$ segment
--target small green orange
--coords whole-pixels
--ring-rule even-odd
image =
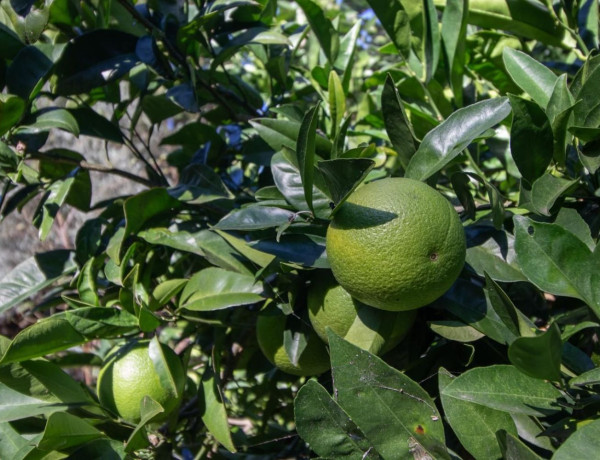
[[[164,407],[164,412],[158,415],[153,421],[164,421],[171,412],[179,406],[183,392],[186,378],[182,364],[179,358],[167,345],[161,344],[162,353],[175,387],[162,381],[149,352],[149,341],[140,341],[127,344],[108,357],[107,361],[99,373],[97,384],[97,392],[101,404],[127,421],[135,424],[141,420],[140,410],[144,396],[149,396]]]
[[[321,275],[311,284],[308,294],[309,319],[319,337],[328,343],[326,327],[331,329],[335,333],[349,342],[374,354],[384,353],[397,345],[406,335],[414,323],[417,314],[415,310],[403,312],[391,312],[371,307],[351,297],[349,293],[334,280],[333,276]]]
[[[460,273],[464,264],[466,252],[466,244],[464,232],[460,219],[449,201],[433,188],[422,182],[405,178],[387,178],[360,186],[340,207],[327,230],[326,247],[329,262],[335,278],[353,297],[368,305],[385,310],[396,311],[410,310],[421,307],[435,300],[450,288]]]
[[[330,369],[330,359],[325,345],[311,327],[305,328],[306,340],[306,345],[295,366],[291,361],[284,347],[284,335],[288,318],[275,307],[267,309],[259,315],[256,328],[258,344],[264,354],[271,363],[284,372],[299,376],[309,376],[321,374]]]

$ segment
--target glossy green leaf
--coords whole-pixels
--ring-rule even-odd
[[[580,160],[583,165],[589,172],[593,174],[597,172],[600,167],[600,141],[591,141],[582,146],[578,151],[578,155]]]
[[[472,342],[484,337],[484,334],[480,332],[476,329],[460,321],[446,320],[435,320],[429,322],[429,326],[432,330],[432,331],[449,340],[467,343]]]
[[[313,180],[315,160],[315,144],[316,132],[318,121],[318,114],[320,102],[315,107],[311,108],[305,115],[301,124],[296,145],[296,156],[299,168],[300,177],[302,182],[304,193],[304,198],[310,210],[314,213],[313,202]]]
[[[178,384],[175,380],[176,377],[173,372],[163,349],[163,345],[159,341],[157,336],[154,336],[150,341],[148,348],[148,353],[153,365],[160,382],[160,386],[165,389],[168,389],[168,393],[176,396],[177,398],[180,394],[180,388]]]
[[[334,213],[339,207],[365,178],[375,165],[374,161],[366,158],[340,158],[331,160],[319,161],[318,168],[321,172],[335,206]]]
[[[560,332],[557,325],[553,324],[548,330],[541,334],[533,337],[520,337],[511,343],[508,350],[508,356],[512,364],[522,372],[534,378],[555,381],[560,380],[561,376],[560,368],[563,344],[562,343]]]
[[[438,63],[440,56],[441,40],[437,12],[433,0],[425,0],[423,3],[424,25],[424,38],[423,42],[425,61],[425,81],[428,82],[433,78],[437,69]]]
[[[50,415],[47,422],[43,435],[37,446],[39,448],[46,451],[59,450],[65,450],[105,436],[102,432],[83,419],[65,412],[58,412]]]
[[[523,272],[531,282],[543,290],[553,294],[578,298],[585,301],[597,315],[600,315],[600,299],[594,288],[597,284],[600,271],[600,261],[580,239],[559,225],[535,222],[523,216],[515,216],[513,220],[515,225],[515,249],[517,256],[517,260]]]
[[[554,159],[559,165],[564,165],[566,157],[566,149],[570,136],[568,130],[574,120],[572,115],[575,104],[575,100],[569,90],[567,80],[567,75],[563,74],[557,78],[546,108],[546,112],[552,126],[554,147]]]
[[[46,77],[52,67],[53,63],[44,53],[34,46],[29,45],[21,49],[7,70],[7,85],[9,92],[17,95],[25,100],[29,100],[36,96],[46,80]]]
[[[587,245],[592,252],[597,245],[591,235],[591,231],[590,227],[576,209],[563,207],[559,211],[554,222],[554,223],[564,228],[576,236]]]
[[[507,98],[497,98],[478,102],[465,108],[457,110],[438,126],[429,132],[425,137],[414,155],[411,159],[406,170],[406,176],[413,179],[424,180],[441,170],[474,140],[484,132],[504,120],[510,112],[510,106]]]
[[[61,207],[64,203],[75,181],[74,175],[64,180],[54,182],[48,189],[47,194],[41,203],[34,217],[34,225],[38,226],[40,240],[45,240],[49,234],[55,219]]]
[[[309,380],[299,391],[294,401],[294,410],[298,434],[309,444],[312,450],[322,457],[329,458],[351,459],[358,458],[380,458],[370,442],[339,405],[332,398],[324,387],[314,380]]]
[[[244,230],[249,231],[277,227],[291,221],[295,218],[295,213],[281,208],[266,206],[249,206],[228,214],[213,227],[220,230]]]
[[[251,120],[250,123],[256,130],[261,137],[275,152],[279,152],[284,147],[291,150],[295,150],[301,126],[300,122],[281,119],[259,118],[261,119]],[[315,138],[315,146],[316,154],[322,157],[327,157],[331,151],[332,146],[330,141],[318,133]]]
[[[146,447],[148,444],[145,427],[158,415],[164,412],[164,408],[156,401],[148,395],[144,395],[140,407],[140,411],[141,419],[131,433],[124,447],[126,452],[132,452],[135,450]]]
[[[400,0],[367,0],[386,32],[399,52],[407,59],[410,52],[410,44],[411,32],[409,16]]]
[[[69,405],[55,402],[57,401],[50,401],[35,397],[28,396],[16,391],[4,384],[0,383],[0,423],[36,416],[43,414],[46,415],[66,409]]]
[[[20,450],[26,448],[29,444],[29,440],[24,437],[8,422],[0,422],[0,457],[5,458],[17,458],[16,455]]]
[[[549,101],[556,83],[557,77],[552,71],[542,64],[523,52],[507,47],[503,51],[503,61],[507,70],[513,81],[541,107],[545,109]]]
[[[407,167],[410,160],[415,153],[417,148],[417,144],[411,124],[404,109],[404,106],[393,80],[390,74],[388,73],[382,93],[381,102],[386,131],[394,148],[398,154],[400,162],[403,168]]]
[[[418,384],[399,371],[389,366],[379,358],[347,342],[329,331],[329,338],[334,388],[338,403],[370,441],[383,458],[404,458],[409,456],[409,439],[425,435],[443,443],[445,439],[441,417],[432,399]]]
[[[555,413],[559,411],[558,399],[563,397],[561,392],[550,383],[530,377],[522,373],[513,366],[505,365],[493,365],[495,366],[473,368],[457,377],[441,391],[442,398],[452,398],[477,404],[500,411],[537,416],[543,416]]]
[[[600,67],[593,68],[576,93],[574,93],[575,98],[578,102],[574,109],[574,125],[584,127],[597,128],[600,123],[600,114],[597,107],[597,95],[600,88],[600,84],[597,77],[600,76]]]
[[[442,17],[441,35],[442,39],[442,43],[448,65],[447,71],[452,89],[454,90],[454,97],[460,107],[462,105],[462,76],[464,72],[464,60],[465,48],[464,43],[466,36],[466,31],[468,11],[468,4],[466,0],[447,0],[445,5]]]
[[[359,19],[352,27],[340,40],[338,55],[334,64],[334,68],[343,71],[342,84],[345,91],[349,88],[349,84],[353,71],[352,61],[356,54],[356,49],[357,43],[362,26],[362,23]]]
[[[19,127],[18,132],[22,134],[35,134],[49,131],[53,129],[60,129],[70,133],[76,136],[80,133],[78,124],[76,120],[68,110],[59,108],[51,108],[47,109],[43,109],[33,114],[33,120],[27,120],[27,124]]]
[[[214,230],[231,248],[235,249],[237,256],[241,255],[254,264],[259,267],[266,267],[274,261],[275,256],[253,248],[251,244],[244,239],[235,237],[223,231],[216,229]],[[247,269],[239,272],[251,274],[254,272]]]
[[[23,114],[25,109],[25,102],[20,97],[9,94],[0,94],[0,135],[4,134],[18,122]]]
[[[59,313],[39,321],[18,333],[12,341],[0,360],[2,364],[22,361],[46,355],[75,346],[96,338],[101,338],[115,337],[123,333],[130,332],[137,328],[138,323],[135,317],[128,312],[114,308],[100,307],[86,307]]]
[[[536,103],[511,95],[510,102],[513,112],[510,146],[511,154],[520,173],[527,181],[532,182],[544,174],[553,157],[553,135],[549,120],[544,112]]]
[[[344,91],[341,80],[336,72],[332,70],[329,75],[328,85],[329,109],[332,124],[331,137],[335,138],[336,134],[342,123],[346,109],[346,101]]]
[[[250,247],[263,253],[271,254],[285,261],[307,267],[320,268],[329,268],[325,248],[325,239],[323,236],[308,234],[287,234],[280,237],[279,242],[275,239],[265,239],[250,243]]]
[[[9,273],[4,278],[0,283],[0,312],[4,311],[12,307],[17,305],[62,277],[68,275],[76,270],[76,266],[73,259],[73,252],[66,250],[55,250],[44,253],[40,253],[27,259],[17,266]]]
[[[271,168],[275,184],[288,202],[294,206],[296,210],[303,211],[307,211],[309,208],[305,198],[304,185],[303,187],[299,169],[291,155],[280,152],[273,155],[271,162]],[[319,175],[315,173],[312,195],[312,204],[316,217],[327,219],[331,213],[329,204],[331,200],[325,191],[326,187]]]
[[[577,179],[569,180],[554,176],[548,173],[545,173],[534,182],[532,186],[531,197],[531,202],[535,210],[542,215],[551,216],[551,210],[558,199],[575,184],[579,181]]]
[[[258,302],[264,299],[262,283],[256,282],[253,276],[228,271],[214,266],[200,271],[190,278],[181,295],[178,308],[195,311],[210,311],[250,304]]]
[[[541,460],[541,458],[535,453],[522,441],[516,436],[504,430],[500,430],[497,434],[497,438],[500,446],[502,458],[508,460]]]
[[[164,306],[180,292],[184,287],[188,280],[182,279],[169,279],[164,281],[155,287],[152,292],[152,296],[156,301],[159,306]]]
[[[213,435],[218,442],[230,452],[237,452],[232,440],[229,424],[227,412],[220,389],[211,366],[207,366],[204,372],[199,393],[200,409],[200,415],[209,432]]]
[[[574,433],[570,435],[564,443],[560,446],[552,457],[552,460],[572,460],[586,458],[593,458],[597,453],[600,446],[600,420],[594,420],[578,428]]]
[[[447,395],[443,391],[456,379],[446,369],[441,368],[438,374],[439,390],[446,420],[466,450],[476,459],[483,459],[498,458],[502,455],[496,439],[496,431],[505,430],[515,435],[517,434],[517,429],[509,413],[480,405],[472,402]]]
[[[593,369],[583,373],[576,377],[572,378],[569,382],[571,386],[575,385],[576,386],[591,386],[596,385],[600,383],[600,366]]]
[[[73,109],[68,109],[71,114],[76,120],[79,127],[80,134],[99,138],[105,140],[122,144],[124,141],[122,133],[119,127],[92,109],[84,107]]]

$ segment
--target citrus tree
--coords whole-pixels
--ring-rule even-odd
[[[11,216],[32,208],[30,225],[50,248],[27,256],[0,281],[0,458],[198,458],[571,459],[594,458],[600,446],[599,391],[600,265],[599,233],[600,59],[598,55],[598,4],[593,0],[352,0],[150,0],[0,0],[0,211],[7,224]],[[79,209],[81,223],[64,230],[65,214]],[[102,153],[83,147],[77,139],[98,140]],[[0,246],[10,252],[22,229]]]

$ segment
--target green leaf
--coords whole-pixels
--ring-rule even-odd
[[[62,450],[68,449],[106,436],[83,419],[65,412],[58,412],[50,415],[47,422],[42,438],[36,447],[45,451]]]
[[[379,358],[347,342],[336,335],[330,330],[328,334],[330,348],[334,388],[338,403],[370,441],[383,458],[410,458],[409,441],[412,437],[418,440],[422,434],[443,443],[445,439],[442,421],[433,401],[421,387],[401,372],[389,366]]]
[[[487,233],[484,241],[472,246],[467,247],[466,261],[475,271],[479,276],[483,276],[486,271],[490,277],[496,281],[507,282],[523,281],[527,280],[516,260],[516,255],[514,249],[514,237],[510,234],[503,230],[498,230]]]
[[[255,281],[253,276],[232,272],[216,267],[211,267],[200,271],[190,278],[181,295],[178,309],[183,309],[195,311],[210,311],[255,303],[264,299],[263,292],[264,288],[261,283]]]
[[[65,201],[75,181],[75,177],[71,176],[64,180],[55,181],[48,189],[46,196],[40,203],[33,222],[39,230],[39,239],[42,241],[46,239],[50,231],[56,217],[61,207]]]
[[[471,143],[474,139],[506,118],[510,112],[510,106],[507,98],[502,97],[478,102],[465,108],[457,110],[438,126],[429,132],[424,138],[416,153],[411,159],[406,170],[406,177],[421,180],[425,180],[443,168]]]
[[[581,147],[578,151],[578,155],[580,160],[583,165],[591,174],[595,174],[600,167],[600,141],[596,140],[587,143]]]
[[[301,124],[296,145],[296,154],[299,170],[304,192],[304,197],[309,208],[314,214],[312,190],[313,192],[313,179],[315,160],[315,140],[318,121],[318,112],[320,105],[320,101],[316,106],[309,110],[305,115]]]
[[[138,449],[146,447],[148,444],[146,437],[146,432],[145,428],[155,417],[164,412],[163,406],[148,395],[144,395],[141,402],[140,411],[141,417],[140,421],[132,432],[125,444],[125,452],[132,452]]]
[[[27,448],[29,441],[24,437],[8,422],[0,422],[0,457],[5,458],[18,458],[16,454],[22,449]]]
[[[81,344],[93,339],[115,337],[123,333],[129,332],[137,328],[138,323],[135,317],[128,312],[114,308],[100,307],[85,307],[74,310],[69,310],[38,321],[17,334],[0,360],[2,364],[22,361],[46,355]]]
[[[600,420],[594,420],[580,427],[572,434],[566,440],[557,450],[551,460],[573,460],[587,458],[594,458],[600,447]]]
[[[467,0],[446,0],[442,18],[442,25],[441,30],[442,42],[447,59],[448,66],[447,71],[452,88],[454,91],[454,97],[460,107],[462,104],[462,76],[464,72],[464,62],[466,30],[468,11],[468,5]]]
[[[122,133],[119,127],[92,109],[87,107],[82,107],[74,109],[68,109],[71,114],[75,119],[79,127],[80,134],[96,137],[105,140],[123,144],[124,141]]]
[[[426,0],[423,2],[424,8],[424,26],[425,30],[423,44],[424,48],[425,64],[425,80],[427,83],[434,77],[437,67],[440,55],[440,33],[437,12],[433,0]]]
[[[566,148],[570,137],[568,129],[572,124],[575,101],[568,88],[567,75],[564,74],[557,78],[550,99],[546,108],[546,112],[552,126],[554,147],[554,160],[560,165],[564,165],[566,158]]]
[[[600,86],[598,79],[600,75],[600,67],[595,67],[583,82],[581,86],[575,94],[575,98],[578,102],[574,109],[574,123],[576,126],[596,128],[600,125],[600,111],[598,110],[597,97]]]
[[[258,205],[252,205],[232,212],[228,214],[217,223],[213,228],[221,230],[242,230],[249,231],[277,227],[286,223],[293,221],[296,215],[295,213],[281,208]]]
[[[593,252],[596,244],[591,235],[591,230],[589,226],[576,209],[562,207],[559,211],[554,222],[556,224],[564,228],[576,236],[587,245],[589,249]]]
[[[0,29],[0,59],[7,59],[12,60],[17,54],[25,45],[20,39],[18,35],[16,34],[3,23]]]
[[[147,95],[142,98],[141,102],[144,113],[146,114],[152,123],[159,123],[164,120],[183,112],[182,108],[170,100],[166,95],[162,94],[163,95]]]
[[[429,326],[432,330],[432,331],[449,340],[467,343],[472,342],[484,337],[484,334],[471,326],[459,321],[447,320],[435,320],[429,322]]]
[[[308,344],[307,336],[309,327],[307,327],[295,317],[289,315],[286,319],[286,326],[283,332],[283,341],[284,349],[289,360],[295,367],[299,367],[299,361]]]
[[[329,109],[332,124],[331,137],[335,138],[338,130],[342,123],[346,109],[346,101],[343,87],[339,77],[335,70],[332,70],[329,75],[328,85]]]
[[[534,182],[532,186],[531,197],[531,202],[534,209],[540,214],[550,216],[551,214],[551,210],[557,200],[578,181],[578,179],[570,180],[560,178],[548,173],[545,173]]]
[[[384,29],[401,55],[408,59],[410,51],[411,30],[409,17],[400,0],[366,0],[381,23]]]
[[[18,122],[23,114],[25,109],[25,101],[17,96],[9,94],[0,94],[0,135],[4,134]]]
[[[398,91],[390,74],[388,73],[386,79],[381,98],[381,104],[385,125],[386,131],[394,148],[398,154],[401,165],[406,169],[410,160],[415,153],[417,148],[417,144],[412,127],[406,113]]]
[[[553,135],[549,120],[544,112],[536,103],[515,96],[509,95],[513,113],[510,146],[512,156],[520,173],[527,181],[532,182],[544,174],[553,157]]]
[[[477,404],[490,408],[505,412],[537,416],[543,416],[559,412],[558,399],[563,397],[562,393],[550,383],[527,376],[513,366],[505,365],[493,365],[495,366],[472,368],[456,378],[441,391],[442,398],[452,398]]]
[[[57,401],[49,401],[35,397],[31,397],[16,391],[4,384],[0,383],[0,423],[41,415],[46,415],[66,409],[69,405],[55,402]]]
[[[572,378],[569,382],[569,386],[591,386],[596,385],[600,383],[600,366],[593,369],[583,373],[576,377]]]
[[[152,293],[152,297],[156,300],[158,306],[163,306],[165,305],[182,290],[187,282],[187,280],[183,279],[169,279],[162,282],[155,287]]]
[[[294,163],[295,159],[291,155],[279,152],[272,156],[271,165],[271,169],[275,184],[288,202],[294,206],[296,210],[305,211],[309,210],[305,197],[305,193],[298,166]],[[312,204],[316,217],[326,219],[330,216],[331,212],[329,204],[331,200],[325,191],[326,187],[318,172],[314,177],[314,181],[312,193]]]
[[[46,77],[52,67],[53,63],[44,53],[34,46],[30,45],[22,48],[8,68],[6,78],[9,92],[16,94],[25,100],[31,100],[37,95],[46,81]]]
[[[500,446],[502,458],[508,460],[541,460],[541,458],[536,454],[523,442],[516,436],[504,430],[500,430],[497,434],[498,442]]]
[[[68,110],[54,107],[55,108],[42,109],[34,113],[32,120],[27,120],[27,124],[20,126],[17,132],[20,134],[35,134],[49,131],[53,129],[60,129],[70,133],[76,136],[80,134],[78,123]]]
[[[275,152],[279,152],[284,147],[294,151],[296,148],[301,126],[300,122],[281,119],[259,118],[261,119],[250,120],[250,124],[254,127],[260,136]],[[315,138],[315,150],[317,155],[323,157],[327,157],[331,151],[332,145],[330,141],[318,133]]]
[[[520,337],[514,340],[510,345],[508,351],[508,355],[510,362],[522,372],[531,377],[541,379],[555,381],[559,381],[561,377],[560,369],[563,344],[558,326],[554,323],[548,330],[541,334],[533,337]]]
[[[379,458],[377,453],[361,431],[339,405],[332,399],[323,386],[314,380],[309,380],[299,391],[294,401],[294,408],[296,427],[298,433],[310,446],[312,450],[322,457],[339,459],[372,458]]]
[[[268,254],[259,250],[253,249],[247,241],[243,239],[235,237],[217,229],[214,231],[224,240],[229,244],[230,248],[234,248],[237,254],[243,255],[248,260],[260,267],[266,267],[272,263],[276,258],[272,255]],[[254,274],[253,270],[246,269],[245,271],[237,270],[241,273]]]
[[[318,168],[321,172],[335,206],[333,214],[348,197],[364,180],[375,165],[375,161],[365,158],[339,158],[335,159],[322,161],[318,162]]]
[[[76,270],[76,266],[73,259],[73,253],[68,250],[56,250],[38,254],[27,259],[15,267],[0,283],[0,313],[20,303],[51,284],[60,278],[69,274]]]
[[[324,12],[319,5],[311,0],[295,0],[305,13],[312,30],[315,34],[321,46],[323,52],[331,65],[335,62],[339,49],[339,36],[329,19],[325,16]]]
[[[515,249],[517,256],[517,260],[523,272],[533,284],[545,291],[553,294],[578,298],[586,302],[599,317],[600,315],[600,299],[594,288],[597,284],[600,271],[600,261],[580,239],[559,225],[535,222],[523,216],[515,216],[513,219],[515,227]]]
[[[444,409],[445,419],[452,428],[464,448],[476,459],[485,459],[498,458],[502,455],[496,440],[496,431],[505,430],[517,436],[517,429],[509,413],[473,403],[467,400],[455,398],[444,393],[445,388],[456,379],[444,368],[440,368],[438,375],[441,400]]]
[[[135,51],[138,38],[133,35],[113,29],[99,29],[76,36],[67,46],[55,66],[54,71],[57,77],[55,90],[58,94],[67,95],[85,93],[97,87],[102,86],[121,77],[137,64],[138,60]]]
[[[504,64],[509,74],[515,83],[537,103],[544,110],[547,106],[557,80],[557,76],[548,68],[523,52],[508,47],[504,47],[502,55]]]
[[[285,261],[307,267],[320,268],[329,268],[325,248],[325,240],[324,236],[307,234],[286,234],[280,237],[278,242],[276,239],[265,239],[250,243],[251,248],[277,257]]]
[[[209,432],[213,435],[218,442],[230,452],[237,452],[233,442],[229,426],[227,412],[219,386],[218,386],[212,366],[206,366],[202,379],[201,386],[199,391],[200,411],[200,415]]]

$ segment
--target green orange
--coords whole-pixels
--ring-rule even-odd
[[[335,333],[349,342],[370,352],[376,354],[384,353],[398,344],[406,335],[414,323],[416,316],[416,311],[396,312],[386,311],[371,307],[351,297],[349,293],[334,280],[333,276],[321,275],[311,284],[308,295],[309,318],[316,332],[323,341],[328,341],[326,328],[330,328]]]
[[[405,178],[386,178],[359,187],[341,206],[328,228],[326,240],[326,250],[333,274],[339,283],[355,298],[368,305],[385,310],[396,311],[410,310],[429,304],[447,291],[457,278],[464,264],[466,249],[465,235],[461,222],[451,203],[433,188],[422,182]]]
[[[271,363],[281,370],[292,375],[303,376],[318,375],[330,369],[330,361],[328,352],[324,343],[310,327],[304,328],[306,340],[306,345],[295,365],[290,359],[284,347],[284,334],[290,322],[294,322],[295,318],[289,318],[273,306],[259,315],[256,328],[258,343],[263,353]]]
[[[140,341],[127,344],[111,355],[99,373],[97,384],[97,392],[101,404],[125,420],[132,423],[138,423],[141,418],[141,404],[144,397],[149,396],[164,407],[164,412],[158,415],[153,421],[164,421],[171,412],[179,406],[183,392],[186,377],[182,364],[179,358],[167,345],[161,344],[163,358],[156,358],[166,365],[164,369],[160,371],[156,368],[149,350],[150,341]]]

